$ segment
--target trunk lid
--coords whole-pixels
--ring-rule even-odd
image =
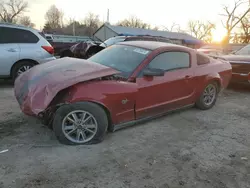
[[[47,108],[52,100],[58,92],[75,84],[86,81],[102,77],[117,74],[120,72],[109,67],[85,60],[73,58],[63,58],[61,59],[55,60],[44,64],[38,65],[29,70],[18,77],[15,82],[14,90],[15,96],[23,112],[28,115],[32,115],[36,116]]]

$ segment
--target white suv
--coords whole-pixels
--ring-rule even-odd
[[[26,27],[13,24],[0,23],[0,78],[12,78],[13,80],[19,75],[25,71],[36,65],[57,59],[54,56],[54,50],[48,41],[44,38],[43,34],[36,30]]]

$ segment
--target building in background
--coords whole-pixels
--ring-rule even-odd
[[[130,36],[137,35],[146,35],[164,37],[171,40],[173,43],[188,46],[194,48],[199,48],[203,43],[202,41],[190,35],[185,33],[173,32],[163,31],[151,30],[147,29],[135,28],[119,26],[114,26],[107,23],[105,23],[94,33],[94,37],[102,41],[104,41],[112,37],[124,35]]]

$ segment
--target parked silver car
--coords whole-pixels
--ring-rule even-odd
[[[54,50],[53,48],[40,32],[34,29],[26,27],[13,24],[0,23],[0,78],[12,78],[13,80],[19,75],[25,71],[38,64],[47,62],[56,59],[54,56]]]

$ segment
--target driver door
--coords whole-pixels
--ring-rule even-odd
[[[143,69],[141,74],[137,77],[136,82],[138,85],[138,94],[136,102],[136,119],[139,119],[152,116],[158,115],[170,110],[177,109],[181,107],[192,103],[192,97],[194,93],[194,87],[193,70],[191,66],[190,57],[192,55],[187,52],[172,51],[170,52],[165,52],[158,55],[144,68],[147,69],[160,69],[165,71],[164,76],[147,76],[143,75]]]

